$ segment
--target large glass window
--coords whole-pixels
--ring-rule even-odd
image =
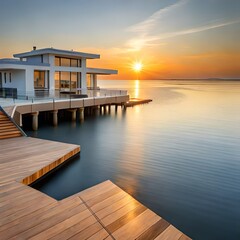
[[[91,87],[91,74],[87,74],[87,87]]]
[[[55,73],[55,89],[59,89],[61,91],[76,91],[76,89],[78,85],[78,78],[79,73],[75,72],[58,71],[56,72]]]
[[[58,71],[56,72],[55,73],[55,89],[59,89],[60,79],[60,72]]]
[[[60,59],[59,57],[55,57],[55,66],[61,66]]]
[[[76,72],[72,72],[71,75],[71,90],[74,91],[75,91],[77,87],[78,73]]]
[[[78,82],[77,87],[80,88],[82,87],[82,85],[81,81],[82,77],[81,73],[79,73],[78,78]]]
[[[61,66],[70,67],[71,65],[71,60],[67,58],[61,58]]]
[[[71,59],[71,67],[78,67],[78,60],[76,59]]]
[[[34,88],[45,88],[45,71],[39,71],[35,70],[34,73]]]
[[[67,91],[71,90],[70,89],[70,72],[63,72],[62,70],[60,77],[60,83],[61,89],[65,89]]]
[[[61,80],[65,80],[70,81],[70,72],[68,72],[62,71],[61,74]]]
[[[64,58],[56,57],[55,57],[55,66],[59,66],[72,67],[81,67],[81,59]]]
[[[0,89],[2,86],[2,73],[0,71]]]

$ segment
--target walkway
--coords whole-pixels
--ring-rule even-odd
[[[1,153],[0,156],[0,233],[1,239],[125,239],[176,239],[184,240],[189,238],[155,213],[148,209],[110,181],[107,181],[72,196],[61,201],[58,201],[24,184],[29,184],[60,164],[79,152],[80,148],[78,145],[68,144],[26,137],[18,137],[0,140]]]

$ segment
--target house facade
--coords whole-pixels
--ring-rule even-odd
[[[52,91],[69,92],[74,93],[78,89],[84,90],[91,89],[97,89],[97,76],[102,75],[117,74],[117,70],[94,68],[87,68],[87,61],[91,59],[99,59],[101,55],[73,51],[63,50],[51,48],[37,49],[34,46],[32,51],[22,53],[14,54],[14,58],[8,59],[0,59],[0,88],[17,88],[18,94],[25,95],[34,95],[35,92],[41,90]]]

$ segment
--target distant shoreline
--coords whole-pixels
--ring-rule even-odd
[[[240,81],[240,78],[236,79],[226,78],[204,78],[194,79],[186,78],[188,79],[183,78],[179,79],[181,78],[173,79],[175,78],[169,78],[167,79],[99,79],[101,82],[101,80],[108,81],[129,81],[133,80],[146,81],[152,80],[150,81],[161,81],[159,80],[164,81],[162,80],[167,81],[173,81],[171,80],[178,81]]]

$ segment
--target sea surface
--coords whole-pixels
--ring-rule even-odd
[[[153,99],[152,103],[136,106],[125,111],[119,109],[116,113],[113,106],[110,114],[95,116],[88,116],[83,123],[64,121],[60,122],[58,127],[54,127],[49,123],[41,124],[37,132],[27,131],[28,135],[40,138],[54,140],[81,145],[81,155],[73,161],[67,164],[34,186],[41,191],[57,199],[61,199],[106,180],[109,179],[152,210],[194,239],[227,239],[234,240],[240,239],[240,81],[201,81],[179,80],[141,81],[137,80],[125,81],[102,81],[98,85],[104,88],[121,89],[127,89],[132,97]]]

